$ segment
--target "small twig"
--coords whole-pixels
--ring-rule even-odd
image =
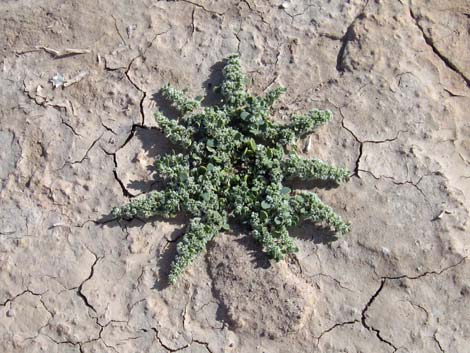
[[[82,71],[74,77],[68,80],[63,84],[64,87],[68,87],[80,81],[90,73],[87,71]]]
[[[52,55],[55,59],[67,57],[75,55],[86,54],[92,52],[88,49],[79,49],[67,48],[60,50],[58,50],[42,46],[39,46],[35,48],[38,50],[43,50]]]

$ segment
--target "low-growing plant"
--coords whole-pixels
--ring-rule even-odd
[[[222,231],[229,229],[229,218],[242,223],[248,227],[250,233],[270,258],[279,261],[286,255],[297,250],[288,230],[306,219],[324,224],[341,233],[348,232],[349,226],[330,207],[324,204],[314,192],[295,192],[282,183],[290,177],[328,181],[342,182],[347,180],[350,174],[347,170],[331,166],[318,159],[305,159],[297,154],[294,147],[297,141],[331,119],[330,111],[314,109],[303,115],[293,115],[288,123],[282,124],[269,119],[270,109],[286,89],[280,87],[273,89],[263,96],[253,96],[246,91],[246,78],[243,73],[238,55],[231,55],[225,60],[224,79],[218,90],[221,95],[221,105],[201,107],[199,99],[188,98],[184,92],[168,86],[162,89],[163,95],[182,116],[177,120],[169,119],[159,112],[154,115],[163,134],[174,144],[183,148],[184,153],[173,152],[159,157],[155,163],[157,175],[166,183],[162,191],[152,191],[145,197],[135,199],[123,206],[113,209],[113,215],[119,218],[130,219],[137,217],[146,219],[153,216],[173,217],[183,211],[191,216],[185,233],[177,245],[177,254],[171,266],[169,281],[174,283],[199,254],[205,250],[208,242]]]

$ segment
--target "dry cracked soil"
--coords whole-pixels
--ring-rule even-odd
[[[341,352],[360,353],[469,352],[470,328],[470,276],[468,211],[470,206],[470,2],[463,0],[238,1],[74,0],[2,0],[0,10],[0,352],[95,353],[191,352],[198,353],[241,352]],[[151,167],[156,156],[171,149],[152,120],[155,109],[166,109],[158,91],[167,83],[185,88],[194,96],[209,93],[204,103],[215,101],[211,89],[221,81],[222,58],[237,51],[250,78],[250,89],[258,94],[279,84],[289,88],[274,119],[313,107],[331,109],[335,119],[299,145],[306,156],[315,156],[352,170],[352,180],[338,187],[318,190],[321,198],[352,223],[352,232],[339,238],[307,222],[293,231],[300,252],[278,263],[270,263],[243,231],[219,235],[176,285],[167,286],[166,276],[187,219],[117,222],[109,220],[110,209],[156,187]],[[64,84],[54,90],[49,79],[62,80]]]

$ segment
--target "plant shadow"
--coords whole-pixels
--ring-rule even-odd
[[[221,60],[210,67],[209,72],[210,70],[209,76],[202,84],[205,94],[201,102],[201,106],[206,107],[213,106],[217,106],[221,104],[221,95],[217,92],[215,88],[221,85],[223,80],[223,69],[226,63],[226,60]],[[163,95],[162,88],[156,92],[152,94],[151,99],[158,107],[159,111],[168,118],[177,120],[181,116],[180,114]],[[189,94],[188,93],[189,98],[196,98]],[[180,87],[174,87],[180,89]]]
[[[158,111],[168,118],[171,119],[177,120],[180,116],[179,112],[173,107],[171,105],[167,99],[164,96],[162,92],[162,88],[156,92],[152,94],[151,99],[154,103],[155,102],[158,108]]]
[[[333,230],[328,227],[324,226],[320,224],[316,224],[307,220],[301,223],[297,226],[290,229],[290,234],[294,237],[301,240],[314,242],[312,243],[317,244],[328,244],[338,240],[337,233]]]
[[[294,177],[292,177],[287,179],[284,183],[285,185],[294,190],[305,190],[310,191],[317,188],[322,189],[329,190],[338,187],[338,183],[334,181],[322,180],[304,180]]]
[[[111,213],[94,222],[105,227],[118,227],[122,229],[133,228],[142,228],[144,225],[149,223],[154,224],[160,222],[165,222],[174,227],[173,231],[169,234],[165,236],[166,245],[162,246],[161,250],[157,250],[157,261],[158,275],[152,288],[161,291],[169,286],[168,275],[170,271],[171,264],[175,257],[177,243],[185,232],[185,227],[184,225],[188,223],[189,217],[185,214],[179,214],[175,217],[171,218],[165,218],[158,216],[151,217],[147,219],[136,218],[125,220],[117,220]]]
[[[181,226],[188,223],[189,219],[188,215],[179,215],[171,220],[182,227],[179,227],[174,229],[167,239],[167,244],[163,247],[162,251],[157,254],[157,260],[158,276],[154,283],[152,288],[158,291],[162,291],[170,286],[170,283],[168,278],[169,272],[170,274],[171,265],[177,253],[177,244],[180,239],[184,234],[186,230],[186,226]],[[167,223],[168,221],[166,218],[165,220]]]
[[[151,127],[147,127],[143,128],[137,127],[133,138],[139,139],[143,152],[147,160],[155,161],[158,157],[169,153],[175,150],[175,146],[173,146],[157,128]],[[150,163],[146,168],[149,176],[148,180],[142,179],[131,180],[125,185],[126,189],[130,189],[137,192],[137,195],[143,193],[156,189],[161,188],[161,181],[153,174],[154,170],[154,163]],[[140,163],[137,158],[138,154],[136,154],[136,157],[129,162],[133,163]]]
[[[232,233],[228,233],[233,236],[237,242],[245,248],[247,254],[251,259],[250,261],[255,268],[269,269],[274,260],[270,259],[265,252],[262,251],[262,246],[249,233],[249,229],[238,224],[231,224]],[[313,242],[315,244],[321,244],[325,245],[338,240],[337,233],[328,227],[305,220],[295,227],[288,230],[291,236],[300,240]]]
[[[202,106],[217,106],[221,104],[221,99],[222,97],[220,93],[216,92],[216,87],[218,87],[222,84],[223,80],[223,69],[227,61],[223,60],[216,63],[210,67],[210,73],[208,79],[203,82],[203,87],[205,90],[206,94],[204,98],[201,103]]]
[[[230,224],[232,232],[228,233],[231,236],[235,238],[234,240],[246,249],[246,254],[250,257],[250,261],[255,268],[259,268],[266,269],[271,266],[271,261],[268,257],[262,250],[261,246],[249,233],[248,227],[233,222]]]

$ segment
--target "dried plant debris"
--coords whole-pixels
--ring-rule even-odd
[[[38,47],[35,48],[38,50],[43,50],[52,55],[55,59],[67,57],[77,55],[90,53],[91,51],[88,49],[81,49],[67,48],[59,50],[42,46]]]
[[[188,98],[184,92],[168,86],[163,89],[163,94],[181,114],[181,119],[171,120],[158,111],[155,117],[163,134],[173,143],[180,146],[185,152],[161,156],[155,163],[157,174],[166,183],[163,190],[150,192],[146,197],[135,199],[123,206],[113,209],[113,215],[120,219],[145,218],[155,216],[172,217],[183,211],[191,217],[185,234],[177,245],[177,254],[170,269],[169,282],[174,283],[199,254],[205,250],[208,242],[222,231],[229,229],[228,219],[243,223],[270,258],[279,261],[286,255],[297,250],[288,230],[305,219],[328,226],[340,233],[349,232],[349,225],[345,222],[313,192],[295,192],[283,184],[289,177],[339,182],[347,181],[350,175],[347,170],[331,166],[318,159],[306,159],[291,150],[297,141],[331,119],[331,112],[314,109],[303,115],[293,115],[289,123],[283,124],[275,122],[269,118],[271,108],[286,89],[278,87],[263,96],[254,96],[248,93],[246,87],[246,78],[242,71],[239,57],[231,54],[226,61],[223,83],[218,88],[222,97],[221,106],[201,107],[199,99]]]
[[[56,73],[49,81],[52,85],[54,89],[64,85],[65,79],[65,78],[62,74],[58,73]]]
[[[75,76],[68,79],[65,78],[63,74],[57,73],[52,77],[49,81],[52,85],[54,89],[62,86],[64,88],[68,87],[79,82],[86,77],[89,73],[88,71],[81,71]]]
[[[68,87],[74,84],[79,82],[89,74],[89,72],[87,71],[81,71],[75,76],[67,80],[66,81],[63,85],[65,86],[63,87]]]

